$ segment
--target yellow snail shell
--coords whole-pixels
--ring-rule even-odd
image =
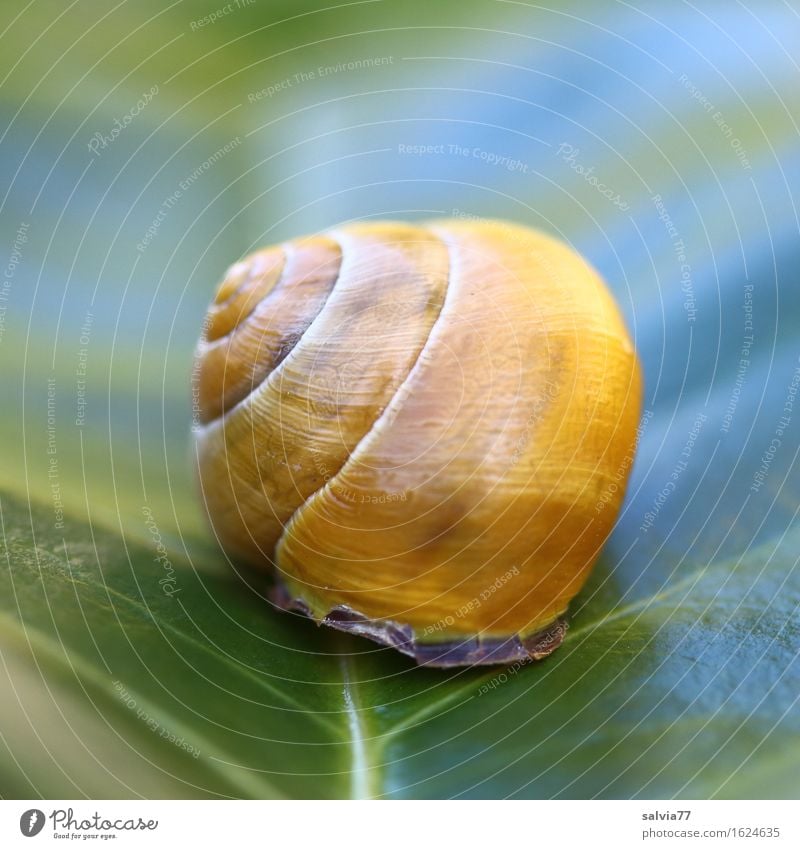
[[[641,404],[641,374],[634,348],[614,301],[597,273],[565,244],[535,230],[503,222],[441,220],[418,225],[395,222],[354,224],[259,251],[230,268],[211,306],[198,347],[195,373],[201,423],[194,429],[202,495],[215,532],[226,552],[276,575],[275,599],[322,622],[396,647],[421,662],[439,666],[504,662],[549,654],[563,639],[566,606],[584,583],[616,518],[632,461]]]

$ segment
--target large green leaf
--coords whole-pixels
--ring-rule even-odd
[[[7,747],[2,767],[7,794],[77,795],[376,796],[506,795],[529,796],[792,795],[795,763],[787,754],[786,736],[797,732],[797,718],[789,712],[797,698],[798,592],[788,582],[799,537],[711,566],[686,565],[656,593],[612,592],[607,568],[602,568],[579,604],[580,614],[561,651],[536,666],[447,673],[417,668],[391,651],[311,627],[308,622],[272,610],[253,583],[247,588],[198,573],[175,557],[175,584],[158,584],[168,568],[153,549],[124,543],[113,535],[69,520],[63,532],[54,531],[49,511],[2,499],[5,545],[4,610],[0,621],[8,679],[1,720]]]
[[[548,9],[513,2],[298,4],[253,4],[202,27],[191,25],[221,4],[63,4],[49,1],[2,12],[0,179],[4,264],[0,293],[4,404],[0,413],[2,525],[0,795],[21,797],[228,796],[797,797],[795,751],[800,741],[798,454],[800,450],[800,296],[798,74],[790,48],[800,34],[797,16],[784,3],[762,3],[757,12],[705,3],[646,11],[621,3],[564,4]],[[213,285],[227,263],[254,246],[358,217],[424,217],[455,212],[511,218],[561,234],[609,279],[635,335],[648,383],[641,442],[625,508],[589,584],[574,603],[564,646],[544,662],[509,669],[442,671],[417,668],[395,653],[272,610],[262,577],[232,571],[202,522],[189,459],[191,353]],[[86,147],[155,84],[159,93],[98,157]],[[169,207],[144,249],[136,249],[180,182],[213,159]],[[446,154],[416,158],[401,152],[404,144],[445,145]],[[619,194],[622,206],[599,193],[590,175]],[[507,157],[514,167],[493,166],[480,151]],[[266,96],[248,97],[289,78],[292,84]]]

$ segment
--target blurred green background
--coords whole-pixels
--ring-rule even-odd
[[[356,2],[330,6],[300,2],[33,2],[0,12],[0,173],[3,276],[0,280],[0,352],[3,364],[0,485],[5,559],[0,644],[6,664],[0,791],[3,795],[420,796],[792,796],[800,789],[787,754],[798,741],[798,450],[800,446],[800,244],[798,240],[800,21],[797,3],[694,3]],[[574,629],[560,653],[480,695],[493,673],[420,671],[390,652],[325,633],[268,607],[257,579],[231,576],[202,520],[189,461],[191,356],[207,302],[226,265],[258,246],[354,219],[455,215],[499,216],[542,228],[574,244],[608,279],[635,337],[647,378],[643,436],[625,510],[592,583],[573,605]],[[159,541],[179,574],[180,604],[162,593]]]

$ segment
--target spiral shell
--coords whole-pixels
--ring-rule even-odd
[[[643,388],[636,355],[615,303],[597,273],[566,245],[537,231],[502,222],[444,220],[419,226],[397,222],[356,224],[256,252],[229,270],[210,308],[195,360],[201,424],[195,429],[199,476],[208,516],[225,551],[277,576],[276,600],[323,622],[393,645],[421,662],[439,665],[500,662],[549,654],[564,634],[563,613],[585,581],[618,514],[633,456]]]

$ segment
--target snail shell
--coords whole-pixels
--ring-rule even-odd
[[[617,516],[633,457],[642,390],[637,357],[615,303],[597,273],[567,246],[540,232],[503,222],[442,221],[417,226],[398,222],[355,224],[256,252],[229,270],[210,308],[196,354],[196,391],[201,421],[195,432],[200,484],[209,518],[225,551],[277,576],[276,600],[327,624],[368,636],[432,665],[492,663],[546,655],[558,645],[565,630],[562,615],[585,581]]]

